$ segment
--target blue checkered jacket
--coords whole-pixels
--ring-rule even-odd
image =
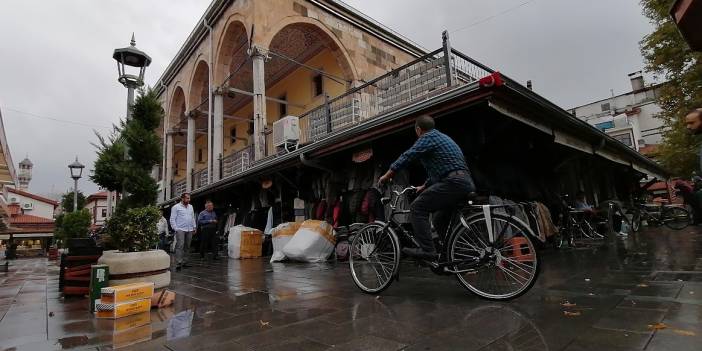
[[[447,174],[453,171],[462,170],[468,171],[467,165],[460,147],[448,136],[434,129],[427,132],[420,137],[411,148],[404,152],[389,168],[396,172],[415,160],[419,160],[427,172],[429,179],[429,184],[435,183],[447,176]]]

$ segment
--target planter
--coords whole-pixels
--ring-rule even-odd
[[[105,264],[109,266],[110,277],[109,284],[111,286],[139,282],[153,282],[156,289],[167,287],[170,283],[170,257],[164,250],[149,250],[151,251],[133,252],[105,251],[98,261],[99,264]]]

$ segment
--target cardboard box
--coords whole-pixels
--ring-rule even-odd
[[[117,304],[108,304],[104,303],[100,300],[96,301],[96,318],[108,318],[115,319],[150,311],[151,305],[151,298],[149,298]]]
[[[241,235],[240,258],[257,258],[262,256],[263,232],[256,230],[250,231],[242,231]]]
[[[154,293],[154,282],[140,282],[142,283],[137,283],[113,286],[104,288],[101,289],[101,295],[100,299],[102,304],[117,304],[144,299],[151,299]]]

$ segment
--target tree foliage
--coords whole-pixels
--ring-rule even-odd
[[[158,211],[155,207],[158,189],[156,182],[151,176],[152,169],[161,160],[161,148],[159,139],[155,131],[163,118],[163,110],[154,91],[149,89],[140,92],[132,108],[132,117],[115,127],[111,135],[105,137],[98,134],[98,143],[94,144],[98,154],[91,180],[103,188],[112,191],[121,191],[126,194],[118,204],[113,217],[109,219],[106,225],[106,231],[114,245],[122,251],[136,251],[149,249],[157,241],[156,224],[158,218]],[[154,210],[157,215],[154,220]]]
[[[60,239],[65,240],[71,238],[83,238],[87,237],[91,222],[91,215],[87,209],[81,209],[75,212],[70,212],[64,213],[58,216],[55,222],[55,236]]]
[[[73,212],[74,192],[70,191],[62,195],[61,202],[61,206],[64,212],[68,213],[69,212]],[[86,203],[86,198],[82,192],[78,190],[78,207],[77,205],[78,210],[83,209]]]
[[[669,10],[675,0],[642,0],[643,12],[649,19],[655,28],[654,32],[644,37],[640,43],[641,51],[646,63],[646,70],[651,73],[657,78],[662,78],[667,82],[661,89],[657,102],[663,110],[658,117],[664,121],[663,141],[658,151],[658,157],[662,164],[675,175],[682,176],[688,176],[699,167],[697,156],[700,141],[685,131],[684,116],[694,108],[702,107],[702,65],[700,61],[702,54],[693,52],[678,31],[669,14]]]

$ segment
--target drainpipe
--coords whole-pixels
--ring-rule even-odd
[[[312,168],[318,169],[331,174],[333,171],[327,168],[322,166],[317,163],[307,159],[304,153],[300,153],[300,160],[303,165]]]
[[[213,152],[212,148],[213,140],[212,136],[213,132],[212,130],[213,120],[213,85],[212,87],[213,79],[213,28],[208,23],[206,18],[203,18],[203,24],[209,31],[209,53],[208,76],[208,148],[208,184],[212,184],[213,174]]]
[[[167,145],[168,141],[167,134],[169,127],[170,122],[169,115],[165,115],[164,118],[163,141],[162,160],[162,179],[161,179],[163,195],[163,201],[166,201],[168,198],[167,194],[171,192],[170,191],[167,180],[167,166],[168,162],[172,162],[171,160],[167,160],[167,156],[168,154],[167,149],[169,146]],[[164,84],[162,80],[159,82],[161,87],[164,89],[166,105],[168,106],[169,97],[168,94],[168,86]]]

